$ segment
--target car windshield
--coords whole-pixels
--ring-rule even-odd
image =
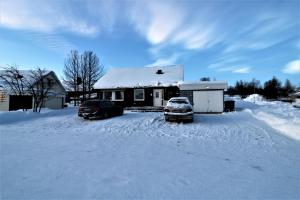
[[[174,99],[169,101],[172,103],[181,104],[188,104],[188,102],[186,100],[182,99]]]

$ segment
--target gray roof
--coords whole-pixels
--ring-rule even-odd
[[[226,90],[228,85],[226,81],[194,81],[192,82],[184,82],[179,85],[180,90],[204,90],[219,89]]]

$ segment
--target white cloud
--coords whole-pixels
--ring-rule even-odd
[[[180,56],[180,54],[176,53],[174,53],[174,54],[167,58],[160,58],[158,59],[154,62],[150,64],[146,65],[146,67],[158,66],[169,65],[178,64],[175,62],[177,62]]]
[[[292,74],[299,74],[300,72],[300,60],[296,60],[289,62],[282,70],[283,73]]]
[[[162,46],[167,48],[173,45],[179,45],[187,50],[208,48],[218,43],[223,36],[216,34],[218,32],[216,28],[219,22],[216,16],[209,14],[215,11],[211,8],[202,7],[198,3],[197,13],[193,12],[187,5],[180,1],[175,3],[172,1],[157,1],[142,1],[131,7],[130,14],[130,19],[132,24],[142,37],[146,38],[149,43],[154,46],[153,50],[162,50]],[[159,45],[159,49],[154,47]]]
[[[236,65],[238,66],[222,67],[217,66],[219,67],[216,70],[220,72],[229,72],[241,74],[245,74],[250,73],[251,69],[251,67],[246,66],[242,66]]]
[[[184,27],[176,33],[172,39],[172,43],[183,43],[185,48],[188,49],[201,49],[207,47],[209,47],[218,42],[217,37],[215,37],[214,32],[214,28],[211,26],[204,27],[203,28],[201,24],[194,24],[188,27]]]
[[[138,32],[148,40],[151,44],[156,45],[160,44],[167,41],[172,35],[181,25],[186,15],[184,10],[179,7],[175,4],[169,2],[155,1],[141,1],[131,7],[130,12],[130,19]]]
[[[260,4],[259,8],[254,10],[250,9],[242,3],[234,3],[219,1],[213,1],[209,3],[202,1],[178,1],[166,0],[162,1],[156,0],[149,1],[145,0],[126,0],[122,1],[116,0],[90,0],[86,1],[82,0],[75,1],[63,0],[58,1],[46,0],[0,0],[1,6],[0,26],[17,29],[22,29],[50,33],[63,31],[74,33],[86,36],[96,36],[103,32],[110,32],[116,29],[120,30],[117,34],[123,33],[121,28],[130,26],[145,39],[146,39],[151,46],[149,51],[159,57],[161,51],[175,47],[183,48],[185,50],[200,50],[210,48],[218,44],[223,48],[225,53],[246,49],[247,50],[257,50],[267,48],[285,40],[290,38],[293,32],[298,33],[290,30],[298,25],[295,21],[295,17],[293,13],[279,12],[275,6],[273,11],[266,12],[266,8],[270,8],[273,4],[268,2]],[[250,7],[255,6],[255,2]]]
[[[96,26],[87,21],[89,20],[84,20],[82,16],[77,16],[75,12],[71,6],[63,2],[56,1],[20,0],[13,0],[9,1],[1,1],[1,7],[0,26],[15,29],[19,29],[44,32],[53,32],[59,30],[76,33],[84,35],[93,35],[97,34],[98,30],[97,26]]]
[[[241,68],[237,68],[232,71],[233,73],[237,73],[244,74],[249,73],[251,69],[250,67],[239,67]]]

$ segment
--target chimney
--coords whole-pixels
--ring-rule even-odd
[[[160,69],[159,68],[156,72],[156,74],[163,74],[163,71]]]

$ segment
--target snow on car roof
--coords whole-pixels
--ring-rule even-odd
[[[186,97],[173,97],[169,100],[188,100],[188,98]]]
[[[94,84],[94,89],[101,89],[122,88],[148,87],[155,86],[160,86],[164,87],[171,86],[175,86],[179,83],[183,81],[184,74],[182,65],[171,65],[169,66],[165,66],[143,67],[121,68],[114,68],[110,70],[101,78]]]

